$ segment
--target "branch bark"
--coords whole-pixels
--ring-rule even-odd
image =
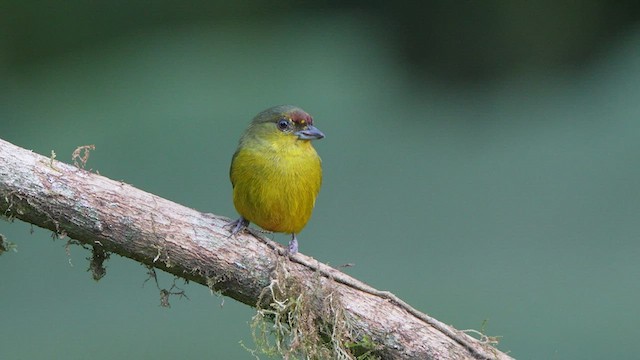
[[[258,308],[258,313],[277,321],[277,310],[311,319],[319,335],[317,339],[333,344],[335,358],[352,355],[354,344],[382,359],[512,359],[488,343],[489,338],[478,340],[414,309],[391,293],[377,290],[341,272],[302,254],[288,257],[281,246],[255,232],[243,233],[231,238],[224,227],[229,219],[217,215],[201,213],[131,186],[31,152],[0,139],[0,213],[9,218],[16,218],[53,231],[94,248],[94,255],[112,252],[208,287],[245,304]],[[294,348],[309,329],[290,322],[285,324],[291,331],[287,343]]]

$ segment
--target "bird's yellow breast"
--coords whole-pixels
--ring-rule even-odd
[[[283,136],[266,142],[247,141],[239,147],[233,158],[230,174],[233,187],[233,198],[236,209],[243,217],[266,230],[278,232],[299,233],[310,219],[322,179],[321,160],[309,141],[297,140],[290,136]]]

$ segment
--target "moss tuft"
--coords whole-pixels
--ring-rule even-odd
[[[378,359],[374,353],[380,348],[369,337],[358,337],[352,330],[349,319],[345,311],[338,292],[334,288],[335,283],[319,274],[312,279],[312,286],[303,286],[302,280],[290,275],[287,269],[287,259],[277,264],[269,285],[263,289],[257,304],[258,310],[251,323],[253,336],[257,349],[251,350],[252,354],[261,353],[270,357],[281,357],[285,359]]]

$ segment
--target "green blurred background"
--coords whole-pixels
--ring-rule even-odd
[[[411,2],[175,1],[41,2],[0,0],[0,138],[47,156],[55,149],[59,159],[70,163],[72,151],[79,145],[96,144],[87,168],[201,211],[235,217],[227,169],[240,134],[256,112],[275,104],[292,103],[309,111],[327,138],[315,144],[323,159],[324,181],[312,220],[299,237],[302,252],[332,265],[356,264],[344,271],[378,288],[390,290],[415,307],[461,329],[473,328],[502,337],[499,348],[520,359],[637,358],[640,287],[640,30],[637,4],[631,1],[535,2]],[[73,245],[66,254],[64,240],[51,240],[51,233],[17,221],[0,223],[0,233],[18,245],[18,252],[0,256],[0,359],[253,359],[238,342],[253,346],[248,323],[254,310],[193,283],[182,287],[190,299],[171,298],[171,309],[160,308],[158,289],[146,280],[146,268],[130,260],[114,256],[107,264],[108,275],[96,284],[87,271],[89,253]],[[159,285],[170,287],[173,279],[163,274]],[[285,244],[286,235],[274,238]]]

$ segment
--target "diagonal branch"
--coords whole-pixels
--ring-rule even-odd
[[[258,309],[255,321],[265,320],[281,326],[274,327],[277,347],[282,355],[305,354],[312,357],[354,358],[365,353],[374,358],[395,359],[512,359],[484,341],[478,340],[414,309],[391,293],[375,289],[341,272],[302,254],[287,258],[282,247],[259,234],[244,233],[231,238],[224,226],[229,220],[213,214],[204,214],[128,185],[34,153],[0,139],[0,213],[9,218],[16,218],[69,237],[94,248],[94,257],[103,257],[115,253],[197,283]],[[263,337],[258,323],[254,333],[258,340]]]

